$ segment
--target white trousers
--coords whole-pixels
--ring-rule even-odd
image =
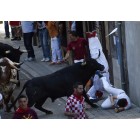
[[[96,98],[95,94],[97,90],[99,90],[103,92],[104,92],[104,90],[102,82],[98,75],[95,74],[94,78],[93,79],[93,85],[89,90],[87,93],[87,95],[88,95],[90,99],[95,98]],[[109,72],[105,72],[107,73],[103,73],[103,76],[107,78],[106,79],[108,80],[109,83]]]
[[[108,94],[112,94],[112,96],[117,96],[121,93],[126,92],[124,90],[112,87],[108,82],[107,83],[106,77],[102,77],[101,79],[103,84],[103,86],[105,90],[105,92],[106,90]],[[110,97],[108,97],[101,105],[102,108],[105,109],[111,108],[112,106],[110,99]]]
[[[53,37],[55,38],[51,38],[51,43],[52,57],[52,62],[57,62],[57,60],[60,61],[62,61],[62,52],[60,46],[59,41],[57,37]]]

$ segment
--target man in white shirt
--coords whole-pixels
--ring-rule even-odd
[[[116,88],[111,85],[107,82],[106,77],[104,77],[100,74],[99,70],[98,73],[97,73],[101,80],[105,91],[107,91],[107,92],[109,95],[107,99],[101,104],[101,107],[104,109],[114,108],[114,110],[116,113],[129,109],[131,107],[131,103],[129,98],[126,94],[124,90]]]
[[[103,52],[101,43],[100,42],[97,36],[97,34],[94,30],[94,32],[91,32],[87,33],[87,34],[89,45],[90,54],[91,58],[96,59],[98,63],[102,64],[104,66],[104,70],[102,71],[103,75],[104,76],[106,77],[108,82],[109,82],[109,74],[108,69],[109,71],[109,66],[106,58]],[[90,100],[90,101],[94,103],[94,102],[98,101],[96,94],[99,91],[103,93],[104,93],[103,87],[101,81],[100,81],[98,76],[96,73],[95,76],[91,79],[93,79],[93,83],[92,87],[88,90],[87,94]]]

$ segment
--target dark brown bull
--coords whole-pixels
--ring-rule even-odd
[[[14,100],[14,96],[13,98],[12,94],[15,88],[17,83],[18,83],[17,76],[17,72],[19,69],[14,65],[19,65],[19,63],[15,63],[10,60],[7,58],[1,58],[0,61],[0,91],[3,95],[4,101],[5,107],[6,105],[6,109],[7,111],[9,101],[11,100],[12,103]],[[16,109],[16,105],[14,108]]]

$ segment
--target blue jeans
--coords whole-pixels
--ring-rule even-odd
[[[45,58],[49,58],[50,60],[50,49],[48,45],[48,30],[45,28],[41,29],[39,29],[39,37],[41,45],[43,52],[43,57]]]
[[[10,37],[9,26],[8,21],[4,21],[5,34],[6,37]]]
[[[60,45],[60,41],[59,37],[53,37],[55,38],[51,38],[51,42],[52,56],[52,62],[58,62],[63,60],[62,55],[62,53]]]

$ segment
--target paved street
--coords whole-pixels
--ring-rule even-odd
[[[67,66],[67,64],[57,65],[53,66],[49,66],[49,63],[47,62],[43,62],[39,61],[42,59],[42,50],[36,46],[34,46],[35,53],[36,57],[36,61],[32,62],[28,62],[24,63],[21,67],[20,76],[21,84],[20,88],[17,88],[14,93],[15,97],[19,93],[23,86],[23,85],[27,80],[33,78],[31,77],[35,77],[49,74],[63,68]],[[133,104],[131,109],[123,112],[117,113],[116,113],[111,109],[107,110],[103,110],[99,107],[95,109],[93,108],[91,108],[87,109],[87,113],[91,119],[136,119],[140,118],[140,108]],[[63,114],[64,112],[64,108],[66,100],[66,97],[58,99],[53,103],[49,99],[45,102],[44,107],[49,109],[53,111],[54,114],[52,115],[47,115],[35,109],[40,119],[63,119],[68,118]],[[4,26],[0,25],[0,42],[3,42],[11,45],[16,48],[20,46],[22,48],[20,49],[25,49],[23,43],[23,39],[20,41],[12,41],[9,39],[4,39],[4,34],[2,29],[3,27]],[[5,113],[5,118],[11,118],[13,114],[14,113]],[[25,59],[26,55],[27,54],[23,54],[21,58],[21,62],[22,61]],[[97,102],[100,107],[100,104],[104,101]]]

